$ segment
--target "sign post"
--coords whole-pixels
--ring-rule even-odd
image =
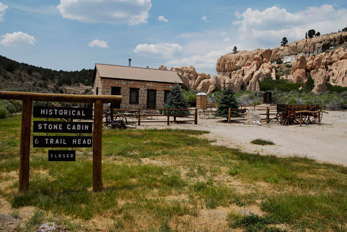
[[[93,149],[93,191],[97,192],[102,191],[103,187],[102,182],[102,142],[103,108],[103,103],[120,103],[122,98],[121,96],[113,95],[84,95],[62,94],[47,94],[22,92],[0,91],[0,99],[4,99],[23,100],[21,133],[20,156],[19,185],[19,192],[23,193],[29,191],[29,172],[30,150],[31,125],[32,109],[32,101],[51,101],[66,102],[89,103],[94,103],[94,125],[93,138],[86,136],[77,136],[77,141],[72,135],[66,140],[54,140],[54,138],[41,138],[41,136],[35,136],[34,139],[39,139],[38,144],[50,144],[58,148],[57,144],[65,145],[65,143],[92,143]],[[64,109],[61,111],[52,108],[47,111],[39,111],[42,117],[65,117],[69,118],[73,116],[90,116],[88,112],[77,108]],[[77,125],[73,123],[67,124],[56,122],[52,123],[58,123],[54,125],[49,122],[45,125],[41,122],[36,122],[36,127],[34,124],[34,129],[41,130],[45,127],[46,129],[50,127],[62,133],[67,133],[62,128],[66,125],[65,129],[68,130]],[[76,157],[73,151],[50,150],[49,154],[53,155],[53,159],[58,159],[63,156]],[[90,132],[82,132],[86,134]]]

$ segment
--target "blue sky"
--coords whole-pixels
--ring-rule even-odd
[[[347,26],[347,0],[341,0],[324,1],[320,0],[265,1],[251,0],[90,0],[0,0],[0,55],[22,62],[38,66],[59,70],[69,70],[92,69],[96,63],[127,65],[128,58],[132,58],[132,66],[157,68],[162,64],[168,67],[185,66],[194,65],[198,72],[205,72],[215,76],[215,64],[220,56],[232,51],[233,46],[237,46],[239,50],[249,50],[259,48],[273,48],[279,46],[282,37],[286,36],[290,42],[304,38],[306,31],[313,28],[323,34],[338,31]]]

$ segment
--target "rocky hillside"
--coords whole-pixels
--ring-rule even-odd
[[[23,63],[19,63],[2,56],[0,56],[0,90],[9,91],[41,92],[60,93],[66,93],[83,94],[90,93],[92,86],[93,70],[85,70],[69,72],[63,71],[57,71],[34,66]]]
[[[260,89],[259,84],[265,77],[270,76],[274,80],[281,78],[296,83],[300,82],[304,83],[310,75],[314,81],[315,87],[312,92],[319,93],[326,91],[326,83],[343,87],[347,87],[347,32],[339,32],[293,42],[288,45],[272,49],[259,49],[251,51],[242,51],[235,53],[230,53],[223,56],[218,59],[216,67],[218,75],[211,78],[208,74],[201,73],[197,73],[193,66],[187,67],[172,68],[181,78],[184,84],[192,89],[209,93],[213,92],[216,89],[223,89],[230,87],[237,91],[243,88],[254,91]],[[285,66],[279,64],[286,63]],[[287,72],[283,72],[286,68]]]

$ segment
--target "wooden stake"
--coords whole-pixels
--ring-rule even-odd
[[[266,114],[266,122],[269,123],[270,121],[269,111],[269,107],[267,107]]]
[[[197,107],[195,110],[195,116],[194,114],[195,118],[194,117],[195,120],[194,121],[195,125],[198,124],[198,118]]]
[[[228,111],[228,122],[230,125],[231,121],[231,108],[229,108]]]
[[[138,109],[138,126],[142,125],[141,124],[141,111],[142,110]]]
[[[94,121],[93,142],[93,190],[94,192],[98,192],[102,191],[103,187],[102,180],[102,129],[103,121],[102,123],[103,113],[103,101],[101,100],[96,100],[95,104],[94,105]]]
[[[29,189],[29,171],[30,149],[30,145],[31,125],[32,103],[32,102],[31,98],[27,97],[23,98],[22,113],[21,135],[20,154],[20,159],[19,182],[19,192],[24,193],[22,192],[27,192]]]
[[[168,109],[167,112],[167,125],[171,124],[170,123],[169,121],[170,113],[170,109]]]
[[[302,125],[302,113],[300,113],[300,128]]]

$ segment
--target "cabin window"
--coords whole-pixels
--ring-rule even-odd
[[[137,88],[130,88],[130,104],[138,104],[139,102],[139,89]]]

